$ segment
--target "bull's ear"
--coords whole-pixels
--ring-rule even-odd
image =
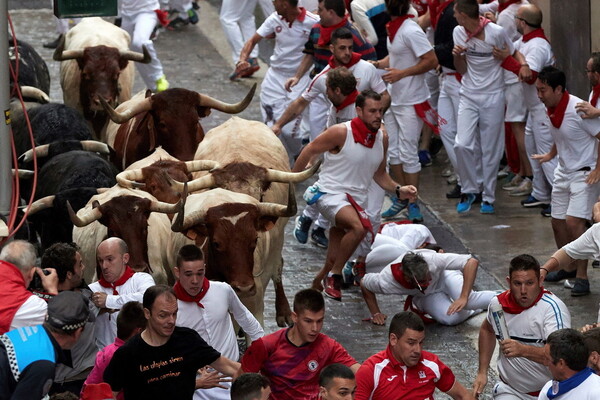
[[[120,57],[119,60],[119,68],[122,70],[126,68],[128,64],[129,61],[124,57]]]
[[[149,89],[147,89],[145,93],[145,98],[151,97],[152,95],[152,91]]]
[[[197,111],[199,118],[203,118],[209,116],[211,113],[211,108],[209,107],[197,106]]]
[[[268,216],[261,216],[258,222],[258,226],[257,230],[263,232],[268,231],[275,227],[278,217]]]

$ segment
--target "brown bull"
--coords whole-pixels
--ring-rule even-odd
[[[91,125],[97,139],[101,139],[101,132],[107,121],[107,116],[100,103],[100,98],[106,99],[114,107],[131,98],[131,92],[133,87],[134,67],[129,61],[148,63],[152,60],[145,47],[143,54],[128,50],[130,41],[130,37],[128,33],[110,23],[99,18],[87,18],[69,31],[65,37],[59,44],[53,55],[54,61],[61,61],[60,75],[63,92],[64,103],[78,110]]]
[[[108,125],[106,132],[106,141],[116,152],[115,164],[122,169],[127,168],[130,164],[147,156],[156,148],[160,146],[175,158],[184,161],[194,160],[194,153],[198,145],[204,138],[204,132],[198,119],[208,116],[212,109],[231,114],[239,113],[247,107],[253,97],[256,87],[256,83],[243,100],[236,104],[228,104],[196,92],[180,88],[169,89],[153,95],[138,93],[134,98],[120,106],[115,110],[108,104],[101,102],[113,122]]]

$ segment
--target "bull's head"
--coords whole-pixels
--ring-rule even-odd
[[[120,237],[128,244],[130,257],[129,265],[136,271],[151,271],[148,260],[147,238],[148,234],[148,219],[151,212],[157,212],[169,214],[176,213],[181,203],[170,204],[135,196],[126,195],[115,197],[100,205],[97,201],[93,201],[93,208],[81,216],[75,213],[68,202],[67,206],[71,220],[75,226],[83,227],[97,220],[107,227],[108,237]]]
[[[203,249],[207,260],[207,278],[228,282],[240,297],[251,296],[256,293],[254,269],[254,252],[260,238],[259,233],[267,231],[273,228],[279,217],[289,217],[295,214],[297,209],[292,185],[290,185],[288,196],[288,206],[274,203],[261,203],[246,195],[236,193],[236,198],[244,202],[235,202],[235,198],[228,195],[229,191],[218,189],[200,194],[190,196],[189,203],[194,203],[193,197],[204,198],[211,196],[224,198],[226,202],[207,208],[201,207],[193,211],[188,215],[184,215],[183,206],[172,226],[172,230],[176,232],[183,232],[195,241],[197,245]]]
[[[111,105],[101,99],[102,104],[113,122],[120,124],[124,123],[144,112],[150,113],[153,121],[150,134],[154,138],[147,138],[148,142],[156,147],[161,146],[169,153],[178,159],[185,161],[192,160],[198,143],[204,138],[204,131],[199,123],[199,119],[208,116],[213,109],[230,114],[235,114],[244,110],[250,102],[256,89],[256,83],[241,102],[234,104],[224,103],[209,96],[185,89],[179,88],[170,89],[136,101],[129,101],[130,107],[120,112],[115,111]]]
[[[54,61],[76,60],[80,70],[80,99],[84,112],[84,117],[88,119],[92,118],[95,112],[103,110],[99,98],[105,99],[110,104],[114,106],[118,105],[120,90],[118,81],[121,71],[127,66],[129,61],[135,61],[149,64],[151,58],[147,49],[143,46],[143,53],[122,50],[102,45],[73,50],[64,50],[64,38],[59,44],[53,55]]]

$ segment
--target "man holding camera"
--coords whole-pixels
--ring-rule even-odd
[[[30,243],[20,240],[16,240],[7,244],[0,253],[0,334],[22,327],[39,325],[44,322],[47,312],[47,306],[46,301],[27,290],[36,273],[39,277],[43,288],[48,294],[53,295],[58,294],[58,277],[54,269],[47,269],[45,274],[40,268],[36,268],[36,250]]]

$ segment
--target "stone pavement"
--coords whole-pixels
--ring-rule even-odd
[[[552,254],[555,248],[549,219],[539,216],[539,209],[527,210],[519,206],[519,200],[508,196],[499,189],[495,215],[481,215],[475,207],[469,215],[458,217],[455,211],[455,201],[446,199],[444,193],[450,188],[440,174],[445,165],[441,154],[432,166],[423,170],[421,192],[425,222],[441,245],[449,252],[472,252],[482,261],[475,288],[495,290],[506,287],[505,277],[509,259],[520,253],[531,253],[543,262]],[[267,67],[262,68],[255,79],[246,79],[238,83],[231,83],[227,77],[234,67],[230,57],[230,50],[221,30],[214,2],[200,1],[200,23],[175,32],[163,31],[154,43],[172,87],[183,87],[201,92],[228,102],[235,102],[242,98],[252,83],[259,82]],[[343,303],[327,300],[327,315],[324,331],[341,342],[360,361],[385,347],[388,327],[377,327],[361,320],[369,315],[357,288],[352,288],[345,292]],[[459,379],[465,386],[470,387],[477,370],[477,334],[483,315],[479,315],[457,327],[446,327],[435,324],[428,327],[425,348],[438,354],[442,360],[452,367]],[[28,6],[39,9],[11,11],[17,37],[33,44],[47,62],[52,76],[51,99],[62,102],[58,73],[60,65],[52,60],[52,51],[42,47],[41,43],[55,38],[53,17],[48,9],[45,1],[28,0]],[[300,245],[292,236],[293,220],[286,227],[284,283],[290,301],[297,290],[310,286],[313,277],[323,263],[325,251],[310,244]],[[548,288],[557,293],[568,305],[573,315],[574,328],[596,320],[598,307],[598,291],[599,273],[590,267],[593,294],[584,298],[572,298],[562,285],[552,285]],[[271,332],[277,329],[274,320],[274,294],[270,286],[266,298],[265,317],[266,331]],[[402,309],[403,299],[397,295],[379,299],[383,311],[391,316]],[[223,123],[229,116],[219,112],[214,112],[201,122],[206,130]],[[260,119],[258,96],[240,116],[249,119]],[[302,205],[301,195],[307,183],[297,187],[298,202]],[[136,78],[135,91],[143,89],[141,79]],[[10,1],[13,8],[24,6]],[[490,381],[496,380],[492,373]],[[488,397],[490,388],[485,392]]]

